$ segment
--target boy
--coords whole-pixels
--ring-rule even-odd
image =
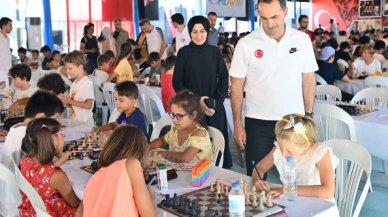
[[[91,77],[92,77],[92,79],[96,85],[101,87],[103,82],[107,81],[107,80],[109,77],[108,73],[107,73],[110,68],[110,57],[104,54],[101,54],[97,59],[98,68],[94,70]]]
[[[25,107],[25,117],[24,121],[15,125],[11,127],[8,133],[2,148],[2,153],[10,157],[15,151],[19,151],[21,148],[21,142],[25,135],[28,123],[33,120],[37,118],[46,117],[50,117],[56,119],[60,117],[64,109],[62,102],[53,94],[49,92],[45,91],[38,91],[31,96],[27,103]]]
[[[62,63],[61,59],[61,55],[59,51],[55,50],[53,53],[53,59],[50,64],[49,63],[51,69],[57,69],[64,64]]]
[[[143,114],[140,109],[136,107],[138,95],[139,95],[139,91],[137,86],[134,82],[130,81],[125,81],[118,83],[115,87],[116,91],[115,92],[115,102],[117,110],[121,113],[116,122],[110,123],[102,126],[96,130],[105,131],[112,130],[116,128],[120,124],[129,124],[133,125],[137,127],[143,131],[145,135],[147,135],[146,124],[145,118]]]
[[[172,56],[167,57],[165,61],[165,72],[162,73],[161,78],[161,90],[162,100],[163,106],[166,112],[170,112],[170,100],[176,95],[172,82],[174,69],[176,60],[176,56],[172,55]]]
[[[18,64],[14,66],[9,70],[9,73],[12,78],[12,83],[16,90],[15,93],[12,98],[12,102],[15,102],[20,100],[24,98],[28,98],[38,90],[38,88],[29,84],[29,82],[31,78],[31,71],[30,67],[25,64]]]
[[[35,49],[31,51],[31,59],[29,61],[29,66],[30,66],[32,70],[36,70],[38,69],[40,64],[39,57],[39,51]]]
[[[44,57],[42,64],[42,69],[45,70],[50,70],[50,64],[53,60],[53,59],[50,47],[48,45],[44,45],[40,50],[41,53],[43,53]]]
[[[109,50],[104,53],[104,54],[108,56],[109,58],[109,63],[110,67],[109,70],[106,71],[109,75],[113,73],[114,70],[116,65],[115,64],[115,53],[114,55],[113,51]]]
[[[90,78],[86,74],[86,62],[85,57],[83,53],[79,51],[73,51],[68,54],[64,59],[65,66],[67,70],[67,73],[70,79],[74,79],[70,89],[70,95],[59,94],[59,97],[63,103],[71,108],[70,113],[70,117],[79,121],[84,122],[92,126],[94,125],[93,114],[94,90],[93,83]]]
[[[29,58],[25,55],[27,54],[27,50],[25,48],[21,47],[18,50],[18,55],[20,59],[20,63],[23,63],[28,64],[29,62]]]
[[[150,71],[149,76],[151,79],[152,80],[154,80],[161,77],[160,76],[162,70],[161,61],[158,53],[157,52],[153,52],[149,54],[148,59],[148,63],[149,63],[151,67]]]

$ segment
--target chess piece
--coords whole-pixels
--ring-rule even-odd
[[[220,186],[220,194],[223,194],[224,192],[224,184],[221,183]]]
[[[167,217],[167,215],[166,211],[164,211],[163,216],[163,217]]]
[[[272,207],[273,206],[272,201],[272,195],[271,194],[267,194],[267,205],[266,203],[267,207]]]
[[[217,194],[217,203],[220,204],[222,203],[222,195],[221,194]]]
[[[176,193],[174,193],[174,197],[172,199],[172,208],[177,209],[179,206],[179,200]]]
[[[249,196],[248,189],[247,185],[249,184],[245,183],[244,182],[243,192],[244,190],[245,199],[245,203],[246,205],[250,205],[251,203]]]
[[[210,192],[214,192],[214,182],[211,182],[210,185]]]
[[[224,196],[227,197],[228,197],[229,193],[229,190],[227,185],[225,185],[224,188]]]
[[[259,204],[258,209],[261,211],[263,211],[265,208],[263,204],[263,198],[259,198]]]

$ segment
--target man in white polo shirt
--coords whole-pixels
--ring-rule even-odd
[[[8,36],[8,35],[12,30],[13,29],[12,24],[12,20],[7,17],[2,17],[0,20],[0,73],[0,89],[7,89],[8,87],[8,74],[9,70],[12,66],[12,57],[10,47],[10,40]]]
[[[176,49],[175,54],[176,56],[180,48],[187,45],[191,42],[191,39],[187,28],[184,23],[184,19],[183,15],[179,13],[175,13],[175,14],[171,16],[171,20],[174,27],[177,30],[176,35]]]
[[[231,98],[235,132],[234,133],[235,140],[240,149],[246,150],[246,160],[247,174],[251,176],[254,166],[271,151],[275,139],[274,128],[277,121],[287,114],[305,114],[312,115],[312,111],[315,92],[315,80],[314,71],[318,70],[311,42],[307,34],[285,26],[285,20],[287,13],[286,0],[258,0],[259,12],[262,26],[240,40],[236,46],[230,70],[231,82]],[[242,112],[244,80],[246,93],[246,105],[245,128],[242,122]]]
[[[150,20],[142,20],[140,23],[141,30],[145,32],[146,32],[146,37],[148,53],[156,52],[160,55],[162,55],[167,45],[164,38],[164,34],[162,30],[158,27],[153,26],[149,21]]]

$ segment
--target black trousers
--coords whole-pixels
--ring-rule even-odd
[[[255,119],[246,117],[245,119],[246,139],[246,147],[245,154],[247,173],[248,176],[251,176],[255,165],[259,162],[271,151],[274,146],[275,134],[275,130],[274,132],[276,121],[271,121]],[[266,179],[266,173],[263,178]]]

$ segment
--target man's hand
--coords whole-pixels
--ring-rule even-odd
[[[243,151],[244,149],[245,151],[246,141],[246,131],[242,124],[236,124],[234,128],[234,136],[235,142],[238,146],[239,149]]]

